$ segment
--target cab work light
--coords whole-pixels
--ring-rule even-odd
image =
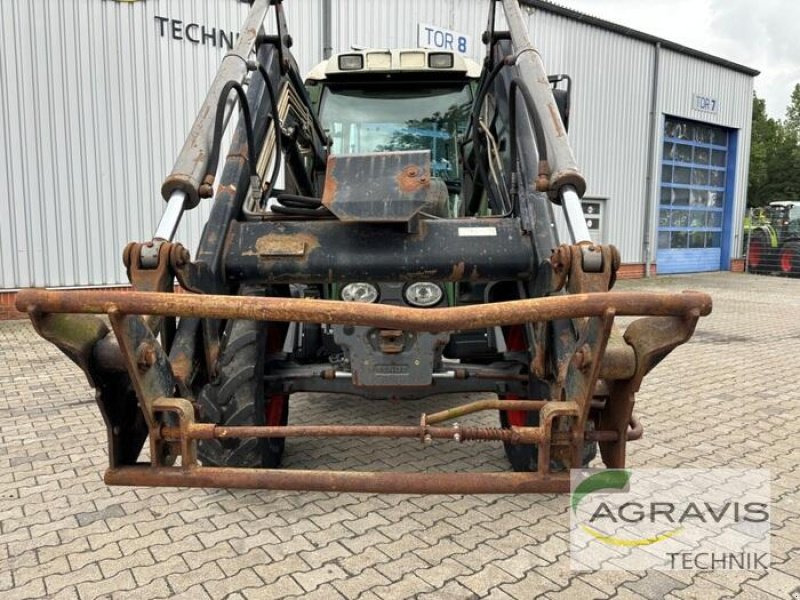
[[[428,65],[430,68],[445,69],[452,68],[454,63],[453,54],[449,53],[431,53],[428,57]]]
[[[348,54],[339,56],[338,61],[339,70],[358,70],[363,68],[363,56],[360,54]]]

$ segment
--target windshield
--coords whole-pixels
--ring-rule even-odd
[[[472,101],[470,84],[420,87],[416,85],[410,90],[383,84],[379,86],[352,87],[352,85],[327,87],[322,98],[319,118],[333,140],[332,153],[345,154],[416,150],[431,150],[432,174],[447,180],[459,179],[457,146],[458,136],[465,132]]]

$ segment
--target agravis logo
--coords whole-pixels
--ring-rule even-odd
[[[612,569],[635,570],[660,569],[763,569],[769,566],[770,488],[769,471],[756,469],[742,470],[724,469],[612,469],[599,471],[573,470],[570,509],[571,533],[571,561],[574,569]]]
[[[593,493],[607,493],[612,490],[627,491],[630,479],[630,472],[626,470],[605,470],[592,475],[579,484],[572,493],[571,506],[574,515],[578,518],[578,509],[581,502],[585,497]],[[578,524],[583,530],[594,538],[604,543],[616,546],[625,547],[644,546],[654,544],[671,538],[682,531],[682,527],[678,527],[659,535],[642,538],[626,539],[613,535],[605,534],[584,523]],[[614,513],[607,504],[602,502],[589,519],[590,523],[607,516],[614,520]]]

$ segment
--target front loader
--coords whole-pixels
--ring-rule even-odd
[[[642,436],[642,426],[633,414],[634,397],[645,375],[674,348],[691,338],[698,318],[711,312],[711,299],[704,294],[610,293],[621,261],[616,247],[591,243],[579,201],[587,187],[568,144],[569,77],[548,76],[528,36],[517,0],[490,0],[483,66],[449,52],[422,49],[360,50],[339,54],[317,66],[303,82],[292,56],[281,0],[254,0],[235,50],[226,56],[162,191],[167,206],[152,241],[129,244],[123,252],[132,292],[22,290],[17,308],[28,312],[38,332],[80,366],[92,384],[107,427],[110,464],[105,476],[107,484],[427,493],[568,492],[570,469],[586,466],[598,450],[607,468],[624,467],[627,442]],[[428,444],[483,440],[502,442],[512,471],[493,473],[349,472],[281,470],[279,466],[294,437],[397,437]],[[423,403],[432,394],[487,392],[486,398],[426,414],[415,425],[290,424],[291,395],[299,392],[332,392]],[[172,238],[183,213],[205,201],[213,205],[195,256]],[[469,426],[469,414],[489,410],[500,416],[497,428]],[[228,155],[220,161],[223,134],[232,114],[239,116]],[[640,316],[622,332],[614,326],[615,316]],[[496,10],[503,9],[508,31],[495,28]],[[557,211],[570,239],[559,241]],[[273,19],[275,33],[265,33],[266,18]],[[149,461],[139,460],[148,439]]]

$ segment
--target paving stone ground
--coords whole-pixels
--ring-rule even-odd
[[[318,598],[322,599],[613,598],[778,598],[788,600],[800,580],[800,280],[721,273],[621,283],[620,288],[635,290],[701,289],[713,294],[714,314],[702,320],[692,341],[669,356],[647,379],[636,403],[646,436],[629,448],[630,467],[763,467],[771,470],[773,500],[772,569],[768,572],[573,572],[569,570],[567,497],[554,495],[496,496],[415,496],[105,487],[101,479],[106,463],[105,430],[83,374],[51,346],[39,339],[27,322],[0,322],[0,597],[7,598]],[[413,442],[346,440],[291,440],[287,447],[289,468],[400,469],[413,465],[430,470],[506,470],[502,448],[495,444],[439,444],[425,450]],[[292,422],[414,423],[419,414],[452,405],[454,396],[409,403],[373,402],[342,396],[304,395],[292,399]],[[475,421],[494,426],[496,415],[487,415]]]

